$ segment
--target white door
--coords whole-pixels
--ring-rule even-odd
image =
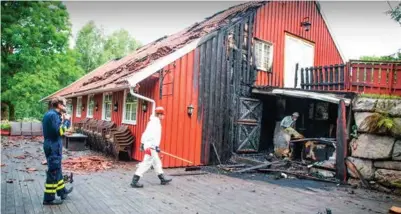
[[[296,65],[298,62],[298,75],[297,88],[300,88],[301,79],[300,78],[300,68],[310,67],[314,65],[314,45],[303,40],[289,35],[285,35],[285,54],[284,58],[285,62],[284,67],[284,88],[294,88],[295,80],[295,71]]]

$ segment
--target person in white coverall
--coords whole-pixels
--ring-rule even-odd
[[[161,124],[161,120],[164,119],[164,107],[157,107],[155,110],[155,116],[151,116],[144,133],[143,134],[141,140],[141,150],[146,152],[145,153],[143,160],[139,165],[134,175],[131,183],[131,187],[137,188],[141,188],[144,186],[138,182],[139,180],[147,170],[149,170],[152,165],[160,180],[162,185],[168,184],[172,179],[166,179],[163,174],[162,165],[160,158],[158,154],[160,151],[161,132],[162,130]]]

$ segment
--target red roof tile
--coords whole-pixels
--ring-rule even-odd
[[[257,8],[264,4],[266,2],[257,2],[253,1],[231,7],[212,16],[199,23],[196,23],[189,27],[177,33],[159,39],[142,47],[133,53],[126,56],[118,60],[111,60],[63,89],[48,97],[71,95],[73,93],[89,92],[96,89],[101,89],[103,90],[110,89],[127,84],[123,82],[116,82],[118,80],[144,68],[154,61],[171,53],[179,49],[195,40],[223,27],[229,23],[241,18],[247,11]]]

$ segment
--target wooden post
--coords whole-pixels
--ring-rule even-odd
[[[348,145],[347,140],[347,136],[346,129],[347,131],[346,122],[346,109],[345,105],[344,100],[340,100],[338,107],[337,129],[337,136],[336,143],[337,141],[336,152],[336,174],[337,180],[338,178],[341,183],[346,183],[347,179],[347,170],[345,161],[347,157]]]
[[[393,92],[394,76],[394,75],[396,71],[394,68],[394,63],[389,64],[392,66],[390,66],[391,68],[389,77],[388,88],[388,93],[391,95]]]
[[[301,79],[301,88],[304,89],[304,68],[301,68],[301,77],[300,75]]]
[[[297,88],[298,80],[298,73],[299,63],[296,63],[295,70],[295,75],[294,88]]]
[[[306,87],[302,89],[310,90],[309,89],[310,85],[308,84],[310,83],[309,79],[310,81],[309,76],[309,69],[307,66],[305,69],[305,85]]]
[[[329,83],[329,73],[328,66],[324,66],[324,81],[322,82],[326,83]],[[324,84],[323,86],[323,90],[329,90],[329,88],[328,84]]]

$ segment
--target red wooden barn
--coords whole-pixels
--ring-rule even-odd
[[[264,122],[269,120],[276,121],[291,110],[280,112],[276,107],[279,102],[276,96],[265,97],[256,94],[272,93],[271,89],[284,88],[292,88],[302,82],[304,87],[307,82],[300,81],[301,72],[300,68],[315,66],[345,63],[317,2],[308,1],[296,2],[249,2],[232,7],[218,13],[175,34],[161,38],[142,47],[133,53],[122,58],[109,61],[66,87],[45,98],[60,96],[70,99],[74,123],[88,117],[102,120],[113,120],[117,125],[128,124],[137,141],[133,149],[133,158],[140,161],[143,155],[139,150],[140,139],[153,109],[152,100],[159,106],[163,106],[167,111],[163,126],[161,149],[191,161],[197,165],[208,164],[217,160],[217,155],[224,161],[234,152],[256,152],[270,147],[274,123]],[[185,162],[164,156],[162,164],[166,167],[174,167],[187,166]],[[297,106],[297,101],[291,101],[292,108]],[[269,140],[262,138],[270,135]]]

